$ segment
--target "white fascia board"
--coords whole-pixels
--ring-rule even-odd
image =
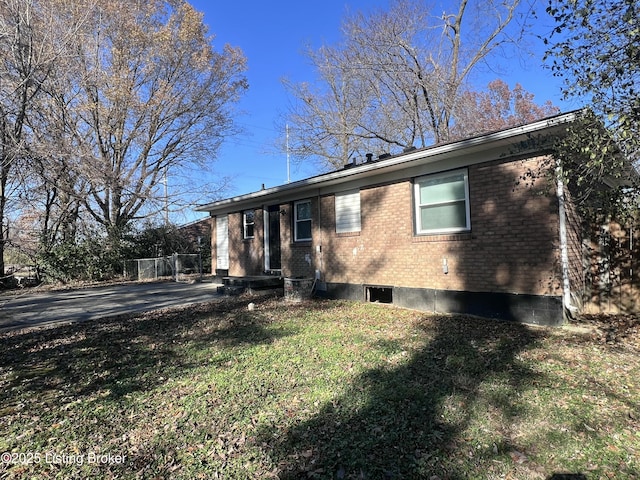
[[[197,207],[196,211],[208,212],[212,215],[229,213],[252,207],[289,201],[294,198],[303,198],[305,193],[319,194],[320,190],[336,185],[365,179],[371,177],[396,172],[405,168],[443,161],[454,156],[458,157],[455,167],[476,163],[470,156],[478,152],[513,144],[534,134],[551,133],[563,125],[574,121],[579,111],[574,111],[527,124],[463,140],[412,151],[369,163],[366,163],[251,193],[225,199]],[[466,156],[466,161],[459,157]]]

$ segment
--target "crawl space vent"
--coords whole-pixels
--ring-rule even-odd
[[[384,303],[389,304],[393,303],[393,290],[391,287],[387,287],[367,286],[365,289],[366,301],[374,303]]]

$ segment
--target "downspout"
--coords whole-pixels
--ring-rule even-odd
[[[564,191],[564,184],[562,178],[562,169],[559,164],[556,169],[558,206],[559,210],[559,223],[560,255],[563,291],[563,311],[569,313],[569,316],[578,312],[579,308],[572,304],[568,248],[567,235],[566,208],[566,201]]]
[[[321,198],[321,193],[319,188],[317,194],[318,217],[318,221],[320,233],[320,240],[319,244],[315,253],[319,264],[319,269],[315,270],[314,274],[313,291],[315,289],[317,282],[321,280],[324,270],[324,264],[323,260],[324,250],[324,237],[323,232]]]

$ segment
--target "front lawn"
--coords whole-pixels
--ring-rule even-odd
[[[207,305],[47,329],[0,334],[0,478],[126,478],[243,479],[247,478],[424,479],[547,479],[570,473],[577,479],[638,478],[640,471],[640,354],[633,343],[601,341],[598,336],[457,316],[431,315],[382,305],[321,301],[287,305],[282,300],[241,298]],[[257,303],[253,312],[246,309],[249,301]]]

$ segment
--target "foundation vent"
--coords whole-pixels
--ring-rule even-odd
[[[365,286],[365,298],[367,302],[378,303],[393,304],[393,287],[375,286]]]

